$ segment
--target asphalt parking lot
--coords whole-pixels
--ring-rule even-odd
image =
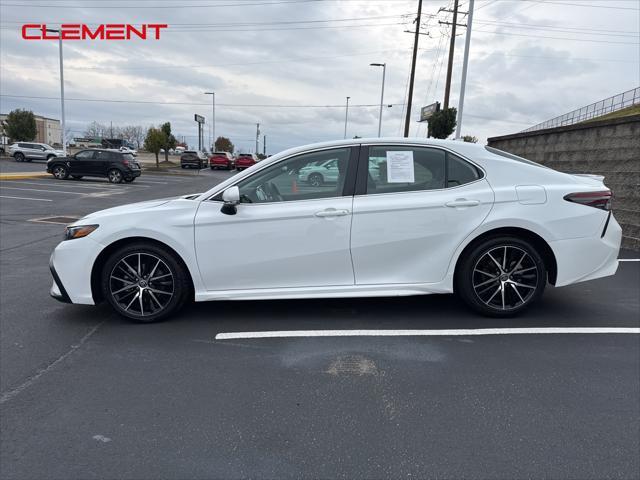
[[[556,334],[266,338],[217,340],[220,333],[281,330],[538,328],[543,327],[640,327],[640,262],[622,262],[616,276],[557,289],[549,287],[542,301],[516,320],[477,318],[451,296],[395,298],[200,303],[186,307],[177,319],[153,325],[130,324],[104,306],[92,307],[61,304],[50,298],[49,254],[61,239],[63,225],[32,221],[51,216],[78,217],[100,209],[143,200],[202,191],[230,176],[229,172],[204,170],[181,175],[146,173],[132,184],[111,185],[104,179],[69,181],[41,178],[0,181],[0,428],[0,475],[3,479],[62,478],[505,478],[640,478],[640,334]],[[0,159],[0,172],[16,171],[13,163]],[[42,169],[42,164],[20,164],[20,171]],[[624,259],[638,258],[637,252],[621,252]]]

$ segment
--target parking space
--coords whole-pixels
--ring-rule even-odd
[[[0,331],[0,390],[1,426],[0,470],[2,478],[243,478],[375,478],[390,477],[487,478],[639,478],[640,474],[640,402],[640,335],[631,330],[603,334],[613,328],[636,329],[640,326],[640,262],[624,261],[614,277],[558,288],[549,287],[542,301],[516,319],[491,319],[475,316],[450,295],[424,297],[203,303],[189,306],[174,320],[154,325],[135,325],[122,320],[106,306],[91,307],[60,304],[49,298],[48,256],[62,236],[62,224],[31,221],[52,216],[79,217],[96,210],[132,202],[204,191],[233,173],[205,170],[189,175],[144,174],[132,184],[111,185],[104,179],[61,180],[42,178],[0,181]],[[529,328],[526,334],[456,335],[432,336],[425,330]],[[383,336],[316,336],[330,330],[424,331],[419,335]],[[297,338],[237,338],[223,333],[295,331],[311,331]],[[537,333],[543,327],[567,329],[562,333]],[[622,252],[627,261],[639,257],[635,252]],[[591,327],[603,330],[572,332],[577,327]]]

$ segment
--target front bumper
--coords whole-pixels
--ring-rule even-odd
[[[49,265],[51,273],[53,277],[53,282],[52,286],[50,290],[50,296],[59,301],[65,303],[72,303],[58,275],[55,269],[51,260]]]
[[[91,275],[93,266],[97,257],[104,247],[88,236],[83,238],[63,241],[55,248],[50,258],[49,266],[54,280],[50,292],[51,296],[60,301],[68,303],[95,305],[91,284]]]

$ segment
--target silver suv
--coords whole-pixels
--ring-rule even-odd
[[[11,156],[18,162],[28,161],[29,162],[34,159],[43,160],[48,160],[55,157],[62,157],[64,154],[62,150],[58,150],[46,144],[40,143],[22,142],[18,142],[12,144],[9,148],[9,156]]]

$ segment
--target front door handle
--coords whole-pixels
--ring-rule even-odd
[[[350,211],[345,209],[339,209],[329,208],[324,210],[316,212],[315,215],[317,217],[328,217],[345,216],[350,214]]]
[[[464,207],[472,207],[480,205],[480,201],[476,200],[469,200],[462,198],[453,201],[447,202],[446,201],[445,206],[453,208]]]

